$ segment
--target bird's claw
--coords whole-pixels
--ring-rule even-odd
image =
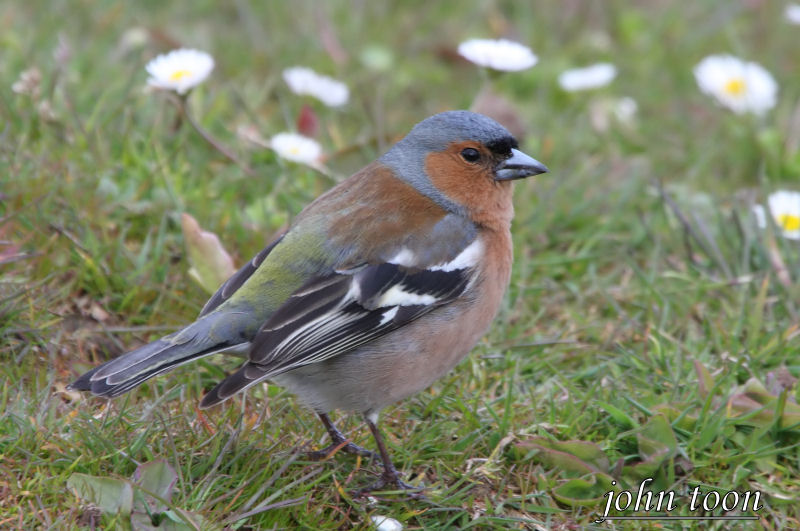
[[[364,497],[373,492],[384,491],[402,491],[408,499],[423,500],[428,500],[424,493],[424,487],[419,487],[408,484],[401,480],[398,473],[395,470],[393,474],[384,472],[378,480],[369,486],[357,490],[354,494],[355,497]]]
[[[319,450],[306,452],[304,456],[307,460],[314,461],[322,461],[327,459],[339,452],[347,453],[363,457],[371,460],[376,458],[376,455],[372,452],[364,448],[350,442],[343,443],[344,441],[340,442],[335,442],[324,448]]]

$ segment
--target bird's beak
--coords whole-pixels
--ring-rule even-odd
[[[548,168],[543,164],[535,159],[516,149],[511,149],[512,156],[501,163],[496,168],[495,172],[496,176],[494,180],[499,181],[514,180],[549,172]]]

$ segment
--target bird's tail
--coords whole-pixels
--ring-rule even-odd
[[[90,391],[96,396],[111,397],[121,395],[153,377],[177,366],[211,354],[230,349],[242,344],[243,340],[228,340],[220,338],[217,342],[208,339],[217,334],[208,334],[208,323],[203,323],[209,316],[180,331],[150,343],[107,362],[85,373],[67,387],[75,390]]]
[[[239,370],[229,375],[204,396],[199,405],[200,409],[205,409],[221,403],[236,394],[266,379],[273,374],[281,372],[282,371],[268,371],[263,368],[248,362],[243,365]]]

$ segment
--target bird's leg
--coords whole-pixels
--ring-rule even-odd
[[[365,414],[366,422],[376,442],[383,464],[383,472],[377,482],[359,491],[359,494],[365,494],[371,491],[382,490],[386,490],[385,487],[395,487],[396,489],[406,491],[413,490],[420,491],[421,487],[415,487],[402,481],[398,472],[393,464],[387,450],[381,434],[375,423]],[[411,493],[410,497],[424,498],[424,495],[420,493]]]
[[[317,461],[327,459],[339,451],[373,459],[375,457],[374,453],[350,442],[335,426],[326,413],[317,413],[333,442],[328,446],[320,450],[309,452],[305,455],[307,459]]]

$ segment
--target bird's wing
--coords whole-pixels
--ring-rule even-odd
[[[203,399],[202,407],[210,406],[261,380],[292,369],[328,359],[361,346],[405,325],[436,308],[448,304],[466,292],[478,273],[475,267],[482,252],[482,242],[477,237],[450,261],[421,268],[413,265],[402,252],[397,255],[399,263],[385,262],[342,271],[335,271],[328,275],[314,278],[292,294],[261,327],[253,340],[249,361],[238,371],[222,382]]]
[[[449,303],[463,293],[472,276],[472,269],[466,268],[449,270],[437,269],[413,271],[396,264],[385,263],[366,267],[354,273],[335,274],[328,277],[314,280],[296,292],[262,327],[253,342],[250,362],[267,371],[284,370],[324,360],[368,342],[404,325],[437,307]]]

